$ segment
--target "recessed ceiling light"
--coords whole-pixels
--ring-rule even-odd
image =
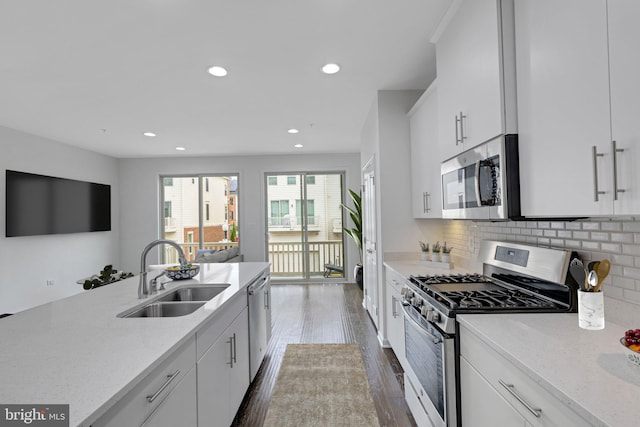
[[[297,148],[301,148],[304,146],[301,144],[295,144],[294,147]]]
[[[214,76],[219,77],[223,77],[227,75],[227,70],[224,68],[220,66],[213,66],[208,69],[209,73]]]
[[[338,72],[340,70],[340,66],[334,63],[331,63],[327,64],[322,67],[322,71],[327,74],[334,74]]]
[[[151,132],[144,132],[143,135],[149,137],[155,137],[156,135],[155,133]]]
[[[176,147],[175,149],[179,151],[184,151],[187,149],[184,147]]]
[[[292,128],[287,131],[287,132],[291,134],[295,134],[299,133],[299,130],[294,128]]]

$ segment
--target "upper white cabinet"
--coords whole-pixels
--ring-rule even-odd
[[[640,33],[634,21],[640,12],[638,2],[615,0],[603,0],[515,0],[517,84],[522,213],[526,216],[590,216],[640,213],[640,197],[634,193],[633,183],[638,183],[638,173],[631,165],[640,158],[633,146],[640,135],[640,130],[633,124],[640,110],[636,100],[640,94],[640,86],[636,78],[640,68],[637,52]]]
[[[439,129],[441,147],[440,160],[445,160],[463,151],[504,133],[516,133],[514,56],[513,47],[513,0],[458,0],[453,3],[435,37],[437,56]]]
[[[640,174],[638,166],[640,159],[640,128],[637,123],[640,112],[640,78],[640,57],[638,53],[640,45],[640,27],[637,22],[640,15],[640,3],[636,0],[608,0],[608,20],[610,79],[611,101],[612,137],[617,149],[624,151],[611,152],[615,157],[615,180],[611,189],[618,192],[614,196],[614,214],[640,214]]]
[[[412,205],[414,218],[442,218],[440,157],[438,139],[438,100],[436,82],[434,82],[425,92],[409,113],[410,119],[412,190]]]

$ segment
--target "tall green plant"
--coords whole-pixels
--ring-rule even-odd
[[[362,251],[363,247],[362,236],[362,200],[360,194],[356,193],[352,190],[347,190],[353,203],[353,208],[342,203],[343,208],[349,212],[349,215],[354,225],[353,228],[343,228],[343,231],[347,233],[354,241],[359,251],[360,259],[362,262]]]

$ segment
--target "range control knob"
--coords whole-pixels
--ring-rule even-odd
[[[440,319],[440,314],[434,310],[433,309],[429,309],[426,315],[426,319],[431,322],[438,322]]]
[[[414,307],[418,307],[422,305],[422,299],[418,296],[413,296],[415,297],[411,298],[411,302]]]
[[[425,318],[428,317],[429,312],[432,312],[433,310],[434,309],[425,305],[424,304],[421,308],[421,315],[425,317]]]

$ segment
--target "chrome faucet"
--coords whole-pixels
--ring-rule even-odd
[[[176,242],[168,240],[155,240],[148,244],[143,250],[141,256],[141,269],[138,293],[138,299],[145,299],[149,294],[149,289],[147,281],[146,261],[146,257],[152,248],[161,244],[167,244],[174,247],[178,252],[180,265],[184,267],[188,264],[188,262],[181,247]]]

